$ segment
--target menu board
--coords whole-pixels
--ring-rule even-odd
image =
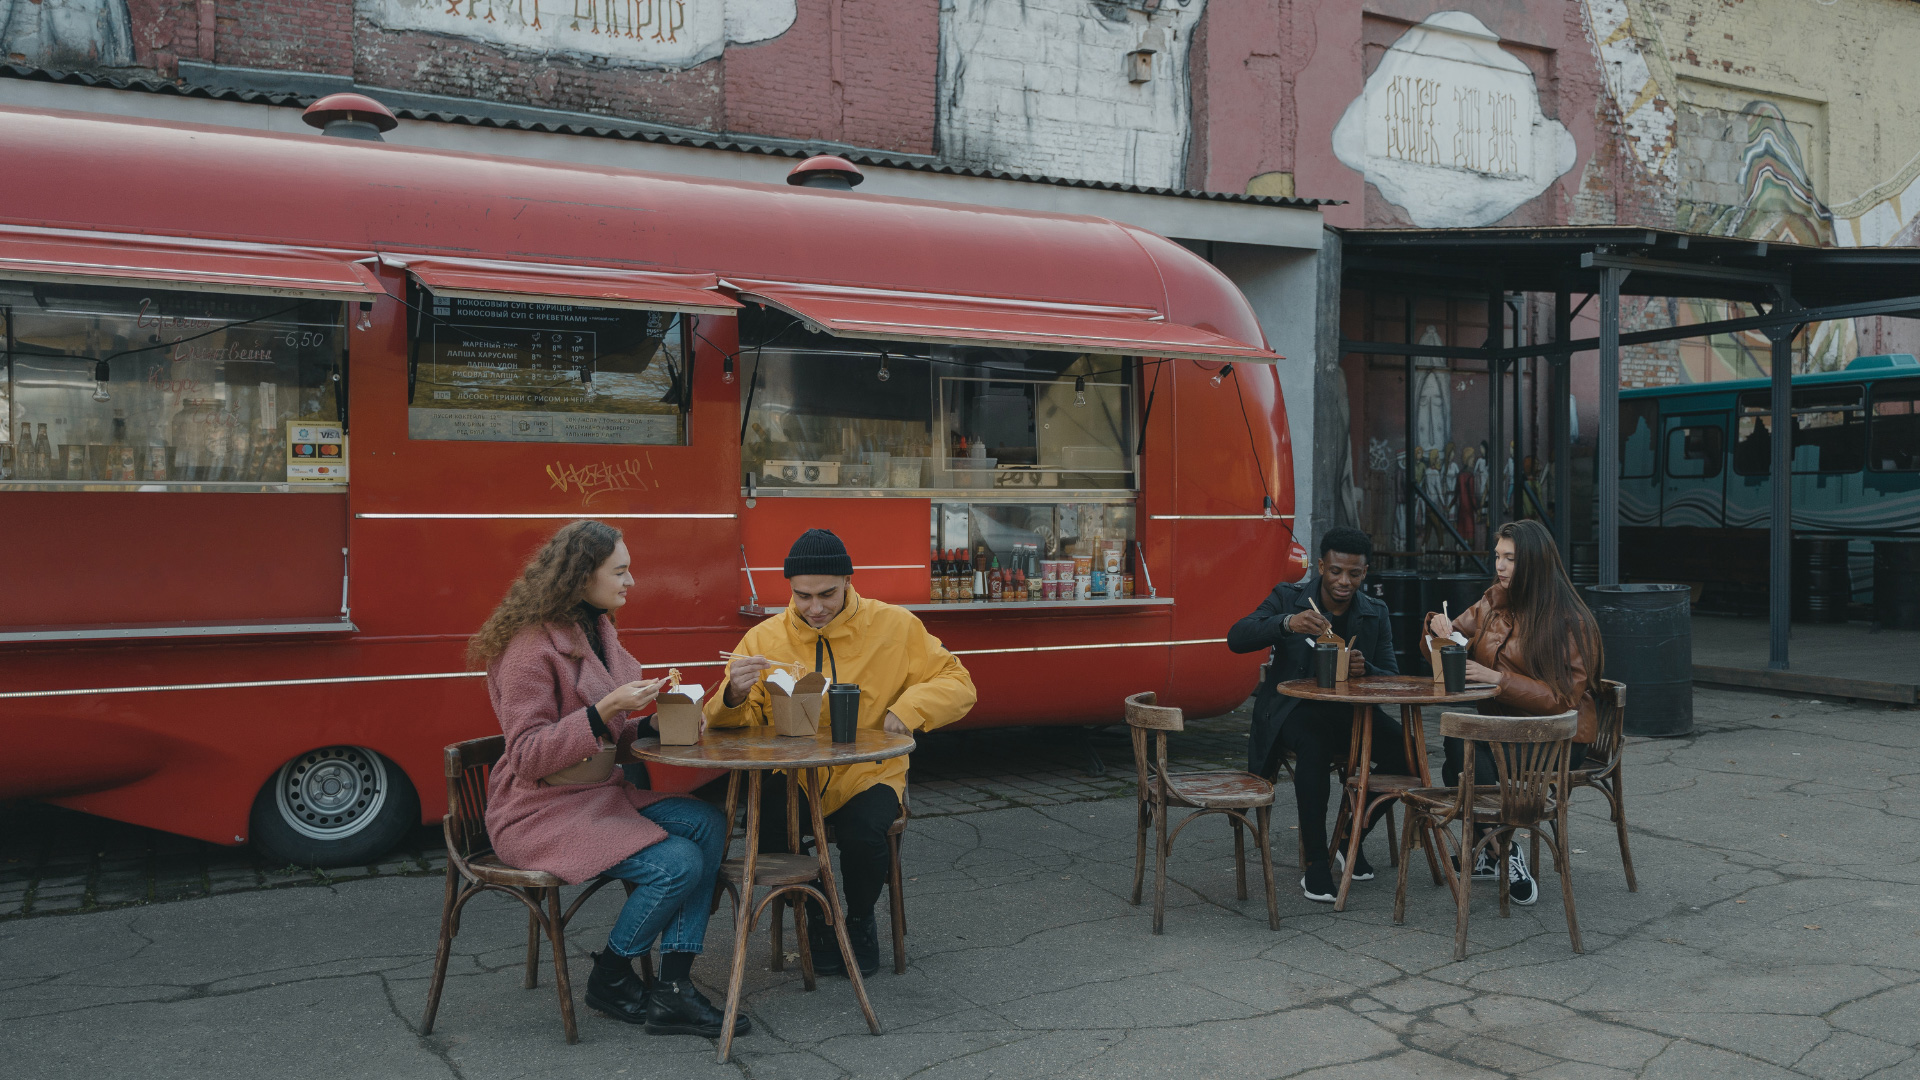
[[[680,319],[675,313],[430,296],[418,324],[409,416],[409,435],[416,439],[671,445],[684,443],[687,371]]]

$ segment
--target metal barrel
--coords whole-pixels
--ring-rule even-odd
[[[1418,673],[1412,666],[1418,658],[1419,621],[1422,614],[1420,576],[1417,571],[1401,570],[1370,571],[1363,585],[1369,594],[1385,603],[1389,609],[1392,639],[1398,670],[1404,674]]]
[[[1458,616],[1480,600],[1493,581],[1492,576],[1476,573],[1448,573],[1428,576],[1423,583],[1423,598],[1425,611],[1442,611],[1443,601],[1450,615]]]
[[[1688,734],[1693,728],[1690,587],[1676,584],[1631,584],[1583,587],[1582,592],[1599,625],[1605,651],[1604,677],[1622,682],[1628,687],[1624,728],[1627,735],[1664,737]]]
[[[1569,575],[1574,586],[1592,585],[1598,582],[1598,547],[1597,542],[1574,542],[1570,544]]]
[[[1851,599],[1851,578],[1847,563],[1847,540],[1823,539],[1794,539],[1792,570],[1792,617],[1798,621],[1820,623],[1844,622]]]
[[[1873,597],[1874,621],[1881,628],[1920,629],[1920,541],[1875,541],[1874,546]]]

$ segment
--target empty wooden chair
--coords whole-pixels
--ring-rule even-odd
[[[1480,849],[1492,847],[1499,869],[1498,888],[1501,917],[1509,916],[1508,853],[1517,830],[1526,827],[1537,841],[1545,824],[1548,843],[1559,876],[1571,944],[1576,953],[1583,952],[1571,884],[1570,851],[1567,844],[1567,799],[1571,745],[1578,726],[1577,711],[1545,717],[1509,717],[1445,712],[1441,718],[1441,735],[1463,739],[1463,769],[1458,787],[1415,788],[1402,795],[1410,817],[1402,834],[1393,922],[1404,923],[1409,849],[1413,838],[1424,825],[1453,849],[1454,858],[1441,860],[1457,907],[1455,960],[1465,959],[1472,868]],[[1475,775],[1477,744],[1490,743],[1497,774],[1490,785]],[[1457,842],[1446,827],[1457,823],[1461,832]],[[1476,838],[1476,827],[1485,831]]]
[[[563,913],[559,893],[565,882],[552,874],[509,867],[494,854],[485,827],[490,769],[504,753],[504,737],[497,735],[450,745],[444,749],[444,769],[448,784],[447,811],[442,821],[448,860],[438,948],[421,1034],[431,1034],[444,985],[452,941],[458,933],[461,913],[468,901],[483,891],[497,891],[521,901],[529,910],[524,988],[536,988],[541,936],[544,932],[552,947],[554,968],[566,1042],[577,1042],[577,1029],[567,965],[564,930],[584,902],[613,878],[602,877],[587,885]],[[650,983],[653,978],[650,956],[641,956],[641,977]]]
[[[1226,815],[1234,830],[1236,890],[1238,900],[1248,899],[1243,830],[1252,830],[1262,863],[1270,928],[1278,930],[1278,912],[1268,829],[1274,796],[1272,783],[1247,771],[1168,774],[1166,733],[1185,729],[1180,709],[1157,706],[1155,693],[1143,692],[1125,698],[1125,717],[1132,736],[1137,784],[1136,869],[1131,904],[1140,905],[1144,873],[1147,833],[1150,827],[1155,831],[1156,880],[1154,894],[1153,934],[1163,933],[1167,861],[1172,842],[1187,825],[1207,814]],[[1168,834],[1168,812],[1175,807],[1196,809]],[[1250,822],[1245,813],[1250,809],[1256,814]]]
[[[1570,783],[1576,787],[1591,787],[1601,792],[1608,800],[1611,818],[1615,826],[1625,875],[1629,892],[1638,890],[1629,848],[1621,777],[1626,689],[1624,683],[1604,679],[1596,695],[1599,711],[1597,736],[1589,745],[1581,767],[1570,771]]]

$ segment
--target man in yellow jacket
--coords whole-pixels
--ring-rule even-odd
[[[750,629],[735,651],[750,658],[730,662],[724,692],[707,699],[706,712],[709,728],[768,724],[769,698],[763,676],[781,660],[826,674],[832,682],[860,685],[859,728],[905,734],[927,731],[963,718],[977,699],[968,671],[910,611],[858,595],[851,586],[852,562],[842,541],[830,531],[811,528],[795,542],[783,567],[793,595],[788,609]],[[847,931],[863,976],[877,972],[879,952],[874,908],[890,866],[886,832],[900,814],[909,761],[906,756],[830,769],[822,796],[822,811],[840,850],[839,882],[847,907]],[[786,775],[776,773],[763,787],[761,850],[783,850],[786,845]],[[834,936],[809,901],[811,950],[816,972],[844,973]]]

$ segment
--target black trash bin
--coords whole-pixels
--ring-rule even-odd
[[[1689,734],[1693,726],[1690,587],[1677,584],[1630,584],[1583,587],[1582,592],[1598,623],[1606,652],[1604,677],[1624,683],[1628,688],[1624,730],[1627,735],[1665,737]]]
[[[1416,571],[1398,570],[1370,571],[1363,586],[1374,597],[1386,603],[1389,609],[1391,634],[1398,670],[1404,674],[1415,674],[1414,663],[1418,660],[1421,595],[1420,575]]]
[[[1881,541],[1874,543],[1873,595],[1874,601],[1874,621],[1881,629],[1920,629],[1920,541]]]

